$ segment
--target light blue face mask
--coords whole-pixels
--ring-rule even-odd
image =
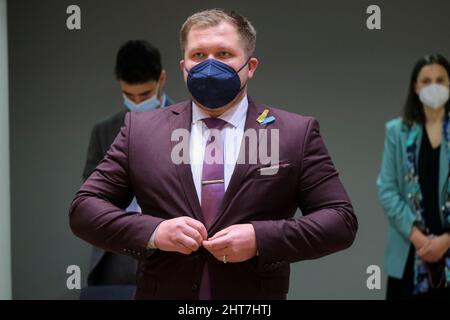
[[[148,99],[137,104],[131,100],[124,94],[123,93],[124,102],[125,106],[131,111],[136,112],[144,112],[158,108],[161,104],[161,102],[156,96],[156,95]]]

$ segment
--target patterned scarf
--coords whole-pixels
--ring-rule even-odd
[[[419,181],[416,156],[417,140],[419,129],[419,125],[415,124],[409,128],[406,143],[407,154],[406,163],[406,175],[405,179],[407,183],[407,193],[416,215],[416,225],[425,235],[432,236],[429,232],[426,227],[424,219],[424,211],[422,203],[422,194]],[[434,283],[429,271],[429,265],[425,262],[415,252],[414,265],[414,288],[413,293],[414,295],[428,292],[430,288],[437,287],[440,283]],[[445,198],[445,203],[442,209],[444,220],[444,227],[450,226],[450,184],[447,180],[447,186]],[[446,281],[445,286],[450,287],[450,249],[443,257],[444,262],[443,265],[444,269],[442,273],[443,277],[441,281]],[[447,156],[449,163],[449,170],[450,168],[450,122],[448,117],[446,117],[443,127],[445,139],[447,146]]]

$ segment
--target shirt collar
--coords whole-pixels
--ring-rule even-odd
[[[246,94],[237,105],[223,113],[219,118],[225,121],[234,127],[238,127],[242,120],[246,117],[248,106],[248,99]],[[193,101],[192,104],[192,125],[203,119],[211,117]]]
[[[160,104],[160,108],[162,108],[166,106],[167,101],[167,97],[165,93],[163,91],[162,98]]]

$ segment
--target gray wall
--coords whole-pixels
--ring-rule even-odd
[[[6,0],[0,0],[0,182],[1,180],[0,189],[0,299],[11,299],[11,244],[10,240],[11,236],[10,229],[10,192],[9,143],[9,125],[8,120],[9,116],[8,99],[8,59],[7,54],[8,50],[7,43],[7,26],[6,19],[7,13]]]
[[[382,7],[382,31],[366,30],[366,8],[373,2],[364,0],[344,1],[213,1],[209,0],[121,1],[29,1],[16,0],[8,2],[10,79],[13,287],[13,297],[24,299],[75,299],[80,292],[65,289],[66,267],[71,264],[80,265],[85,282],[90,246],[73,236],[68,227],[68,207],[81,182],[81,173],[85,159],[90,130],[95,123],[121,108],[121,96],[112,73],[115,55],[120,44],[129,39],[146,38],[160,48],[168,75],[167,92],[178,101],[188,97],[179,69],[178,29],[188,15],[202,8],[219,7],[233,8],[247,16],[254,24],[258,32],[257,55],[260,60],[260,67],[250,87],[250,93],[258,101],[298,113],[317,117],[330,152],[352,199],[360,222],[358,237],[351,249],[316,261],[301,262],[293,265],[290,299],[380,299],[384,298],[385,282],[383,277],[382,289],[371,291],[366,288],[366,267],[375,264],[382,266],[387,225],[377,200],[375,182],[381,158],[385,121],[398,115],[406,96],[407,84],[413,64],[423,54],[437,51],[450,58],[449,21],[441,14],[450,10],[449,1],[376,1]],[[65,25],[67,5],[77,3],[82,9],[82,30],[68,31]]]

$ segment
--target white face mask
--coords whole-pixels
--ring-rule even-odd
[[[421,102],[425,105],[434,109],[437,109],[445,105],[449,98],[449,88],[443,85],[435,84],[431,84],[422,88],[419,92],[419,98]]]

